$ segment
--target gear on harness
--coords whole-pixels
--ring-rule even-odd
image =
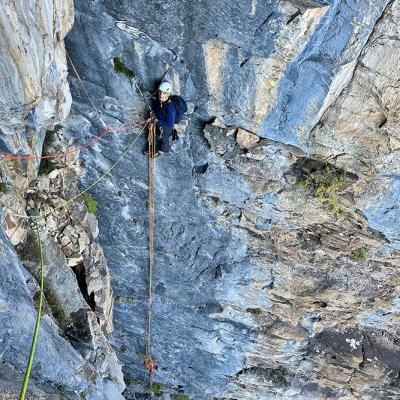
[[[146,367],[150,374],[153,374],[158,368],[158,364],[150,357],[144,359],[144,366]]]
[[[177,130],[174,128],[173,128],[171,136],[172,137],[172,141],[176,141],[180,139],[179,138]]]

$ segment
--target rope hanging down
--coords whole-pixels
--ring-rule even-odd
[[[154,227],[154,173],[156,145],[156,125],[150,122],[148,132],[148,148],[149,170],[149,279],[148,296],[145,326],[145,353],[144,364],[148,371],[149,377],[149,383],[151,387],[153,379],[153,375],[157,365],[153,359],[151,353],[151,321],[152,299],[152,284],[153,262]]]
[[[68,50],[65,50],[67,57],[70,62],[75,74],[79,81],[88,99],[95,111],[104,128],[107,129],[107,126],[101,117],[100,113],[97,108],[92,101],[84,85],[82,80],[79,75],[72,60],[67,51]]]
[[[19,400],[24,400],[26,393],[30,375],[32,365],[34,356],[40,323],[43,300],[44,276],[44,265],[43,248],[40,236],[39,228],[36,224],[37,238],[39,247],[40,265],[40,294],[36,320],[32,342],[26,370],[22,387],[19,398]]]
[[[24,400],[26,393],[31,371],[37,340],[40,324],[41,314],[43,302],[44,269],[44,264],[43,249],[38,226],[36,223],[37,234],[40,251],[40,297],[36,320],[34,333],[26,370],[23,385],[20,393],[19,400]],[[82,191],[75,196],[59,206],[34,217],[30,217],[22,216],[25,218],[32,220],[36,220],[36,218],[44,218],[59,208],[64,207],[70,204],[89,190],[95,186],[105,178],[127,154],[129,151],[137,141],[147,126],[147,122],[136,137],[129,144],[122,154],[117,159],[109,169],[104,173],[91,185],[86,189]]]

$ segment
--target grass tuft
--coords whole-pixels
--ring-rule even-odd
[[[163,385],[159,383],[152,383],[149,389],[153,394],[157,396],[161,396],[163,394],[164,390],[165,389]]]
[[[99,206],[98,203],[93,197],[90,193],[85,193],[84,198],[85,203],[89,212],[89,213],[96,214]]]
[[[367,262],[369,258],[369,254],[368,249],[364,247],[360,247],[352,252],[351,255],[353,260],[365,263]]]
[[[324,169],[312,172],[304,179],[297,184],[307,190],[312,190],[313,194],[323,206],[325,211],[333,212],[336,217],[345,210],[344,205],[339,202],[337,198],[337,192],[345,181],[347,177],[346,171],[341,171],[335,168],[326,165]]]
[[[139,299],[132,297],[128,297],[118,296],[114,298],[115,301],[123,303],[134,303],[139,301]]]
[[[135,77],[135,73],[133,71],[126,67],[124,63],[118,57],[114,57],[113,59],[115,71],[126,76],[130,79],[132,79]]]

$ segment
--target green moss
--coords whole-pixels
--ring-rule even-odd
[[[298,182],[297,186],[300,186],[307,190],[312,190],[313,194],[323,206],[326,211],[331,211],[336,217],[344,210],[344,206],[337,200],[337,192],[345,181],[347,177],[346,171],[342,171],[330,166],[326,166],[321,170],[315,171],[311,173],[304,179]]]
[[[67,395],[67,386],[61,384],[57,386],[56,390],[60,392],[63,395]]]
[[[366,247],[360,247],[352,252],[351,255],[353,260],[365,263],[368,261],[369,257],[369,253]]]
[[[114,298],[115,301],[123,303],[134,303],[139,301],[139,299],[131,297],[125,297],[119,296]]]
[[[66,327],[70,320],[66,317],[65,311],[57,304],[57,303],[49,301],[50,308],[51,308],[54,319],[55,319],[60,327]]]
[[[177,397],[175,397],[175,400],[191,400],[189,396],[183,395],[177,395]]]
[[[164,390],[165,389],[163,385],[159,383],[152,383],[149,389],[153,394],[157,396],[161,396],[163,394]]]
[[[84,196],[84,200],[86,205],[89,212],[89,213],[96,214],[99,205],[98,204],[98,203],[93,197],[90,193],[85,193]]]
[[[140,383],[137,380],[129,378],[124,378],[125,385],[127,386],[131,386]]]
[[[114,66],[115,71],[126,76],[130,79],[134,78],[135,76],[134,72],[126,67],[124,63],[117,57],[113,58]]]
[[[258,316],[262,316],[264,315],[264,311],[260,308],[247,308],[246,311],[256,315]]]
[[[6,184],[4,182],[0,182],[0,194],[2,194],[6,193]]]

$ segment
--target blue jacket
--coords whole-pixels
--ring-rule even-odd
[[[173,127],[175,122],[176,110],[174,104],[170,101],[161,106],[161,102],[158,100],[153,100],[153,110],[156,115],[158,120],[157,124],[161,127],[171,130]]]

